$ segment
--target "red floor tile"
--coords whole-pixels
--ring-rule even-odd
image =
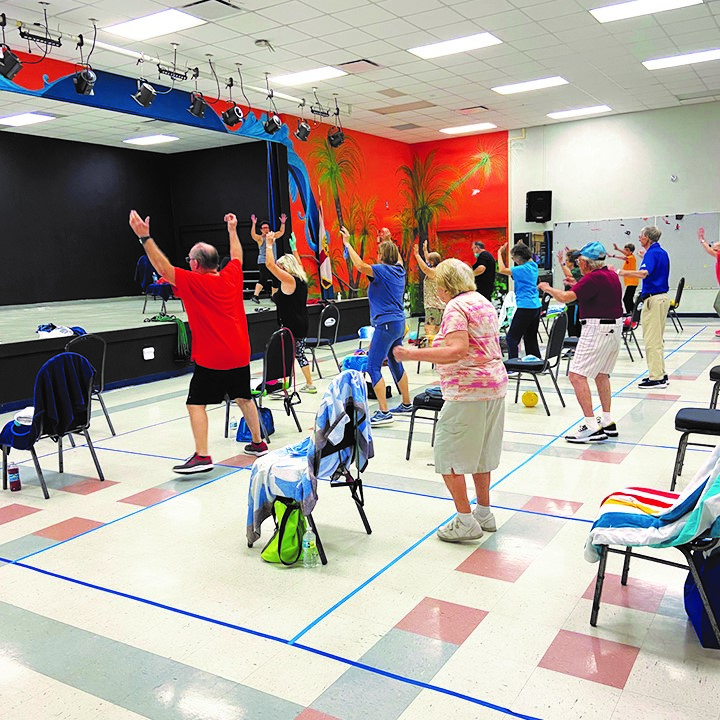
[[[103,525],[104,523],[84,518],[74,517],[67,520],[37,531],[33,534],[39,536],[59,541],[63,541]]]
[[[436,599],[426,597],[395,626],[400,629],[453,644],[461,645],[487,615],[486,611]]]
[[[573,515],[582,507],[583,503],[538,496],[534,496],[524,505],[522,509],[536,512],[540,512],[554,515],[569,516]]]
[[[656,613],[662,601],[667,589],[666,585],[635,579],[628,577],[628,586],[623,586],[620,582],[620,576],[606,573],[602,594],[601,602],[652,613]],[[594,599],[595,580],[593,580],[583,595],[584,599]]]
[[[239,454],[220,461],[215,464],[225,465],[235,467],[247,467],[253,464],[256,458],[257,457],[244,454]]]
[[[514,582],[522,575],[532,562],[532,558],[520,555],[516,555],[479,548],[455,569],[461,572],[489,577],[510,582]]]
[[[119,502],[146,507],[179,494],[173,491],[159,488],[151,488],[141,492],[119,500]]]
[[[105,480],[104,482],[97,479],[88,478],[60,489],[63,491],[81,495],[88,495],[114,485],[119,483],[113,481]]]
[[[539,667],[581,678],[620,689],[624,688],[640,648],[561,629],[540,662]]]
[[[613,464],[621,464],[629,454],[629,450],[626,452],[620,452],[606,451],[595,449],[587,449],[580,454],[580,459],[589,461]]]
[[[0,525],[13,521],[40,511],[40,509],[30,507],[19,504],[13,504],[0,508]]]
[[[314,709],[310,708],[306,708],[306,709],[297,716],[296,715],[296,720],[338,720],[335,716],[331,716]]]
[[[691,381],[697,380],[699,376],[697,375],[687,375],[671,374],[669,377],[670,380]]]

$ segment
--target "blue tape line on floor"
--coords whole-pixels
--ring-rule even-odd
[[[281,637],[182,609],[177,607],[88,582],[16,561],[12,562],[0,556],[0,562],[5,562],[42,575],[90,589],[126,599],[211,624],[237,631],[256,637],[299,649],[370,673],[395,680],[399,682],[453,697],[523,720],[539,720],[539,718],[515,712],[507,708],[452,690],[387,671],[304,644],[292,645],[292,642]]]

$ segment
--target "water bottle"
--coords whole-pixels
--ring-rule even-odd
[[[15,492],[21,490],[21,485],[19,472],[19,468],[15,465],[11,465],[8,469],[9,487],[11,491]],[[314,541],[314,535],[313,537],[313,543]]]
[[[303,567],[308,568],[315,568],[320,564],[320,560],[316,542],[316,537],[310,526],[308,526],[302,540],[302,553]]]
[[[336,296],[337,301],[341,301],[342,299],[342,293],[340,292],[338,292]]]
[[[238,423],[237,416],[233,415],[230,419],[229,424],[229,432],[233,434],[237,433],[238,425]]]

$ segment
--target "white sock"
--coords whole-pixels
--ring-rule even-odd
[[[613,423],[613,421],[609,412],[603,412],[602,415],[602,424],[603,426],[607,426]]]
[[[597,420],[594,416],[592,417],[585,417],[584,420],[586,425],[589,430],[593,430],[594,431],[598,429],[598,425]]]
[[[482,506],[478,504],[476,507],[476,514],[480,516],[480,517],[484,517],[488,516],[491,512],[491,510],[489,506]]]
[[[467,525],[472,524],[473,518],[474,520],[472,513],[457,513],[458,516],[463,524]]]

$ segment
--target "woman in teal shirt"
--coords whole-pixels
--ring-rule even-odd
[[[514,282],[514,290],[516,298],[516,309],[506,336],[509,359],[517,358],[519,354],[519,342],[523,340],[525,355],[532,355],[540,358],[540,352],[538,340],[538,331],[541,304],[537,287],[538,283],[538,265],[532,258],[531,252],[529,247],[521,243],[516,244],[510,252],[514,264],[512,268],[508,268],[505,264],[503,254],[507,247],[507,242],[498,251],[498,272],[507,276],[511,276]]]

